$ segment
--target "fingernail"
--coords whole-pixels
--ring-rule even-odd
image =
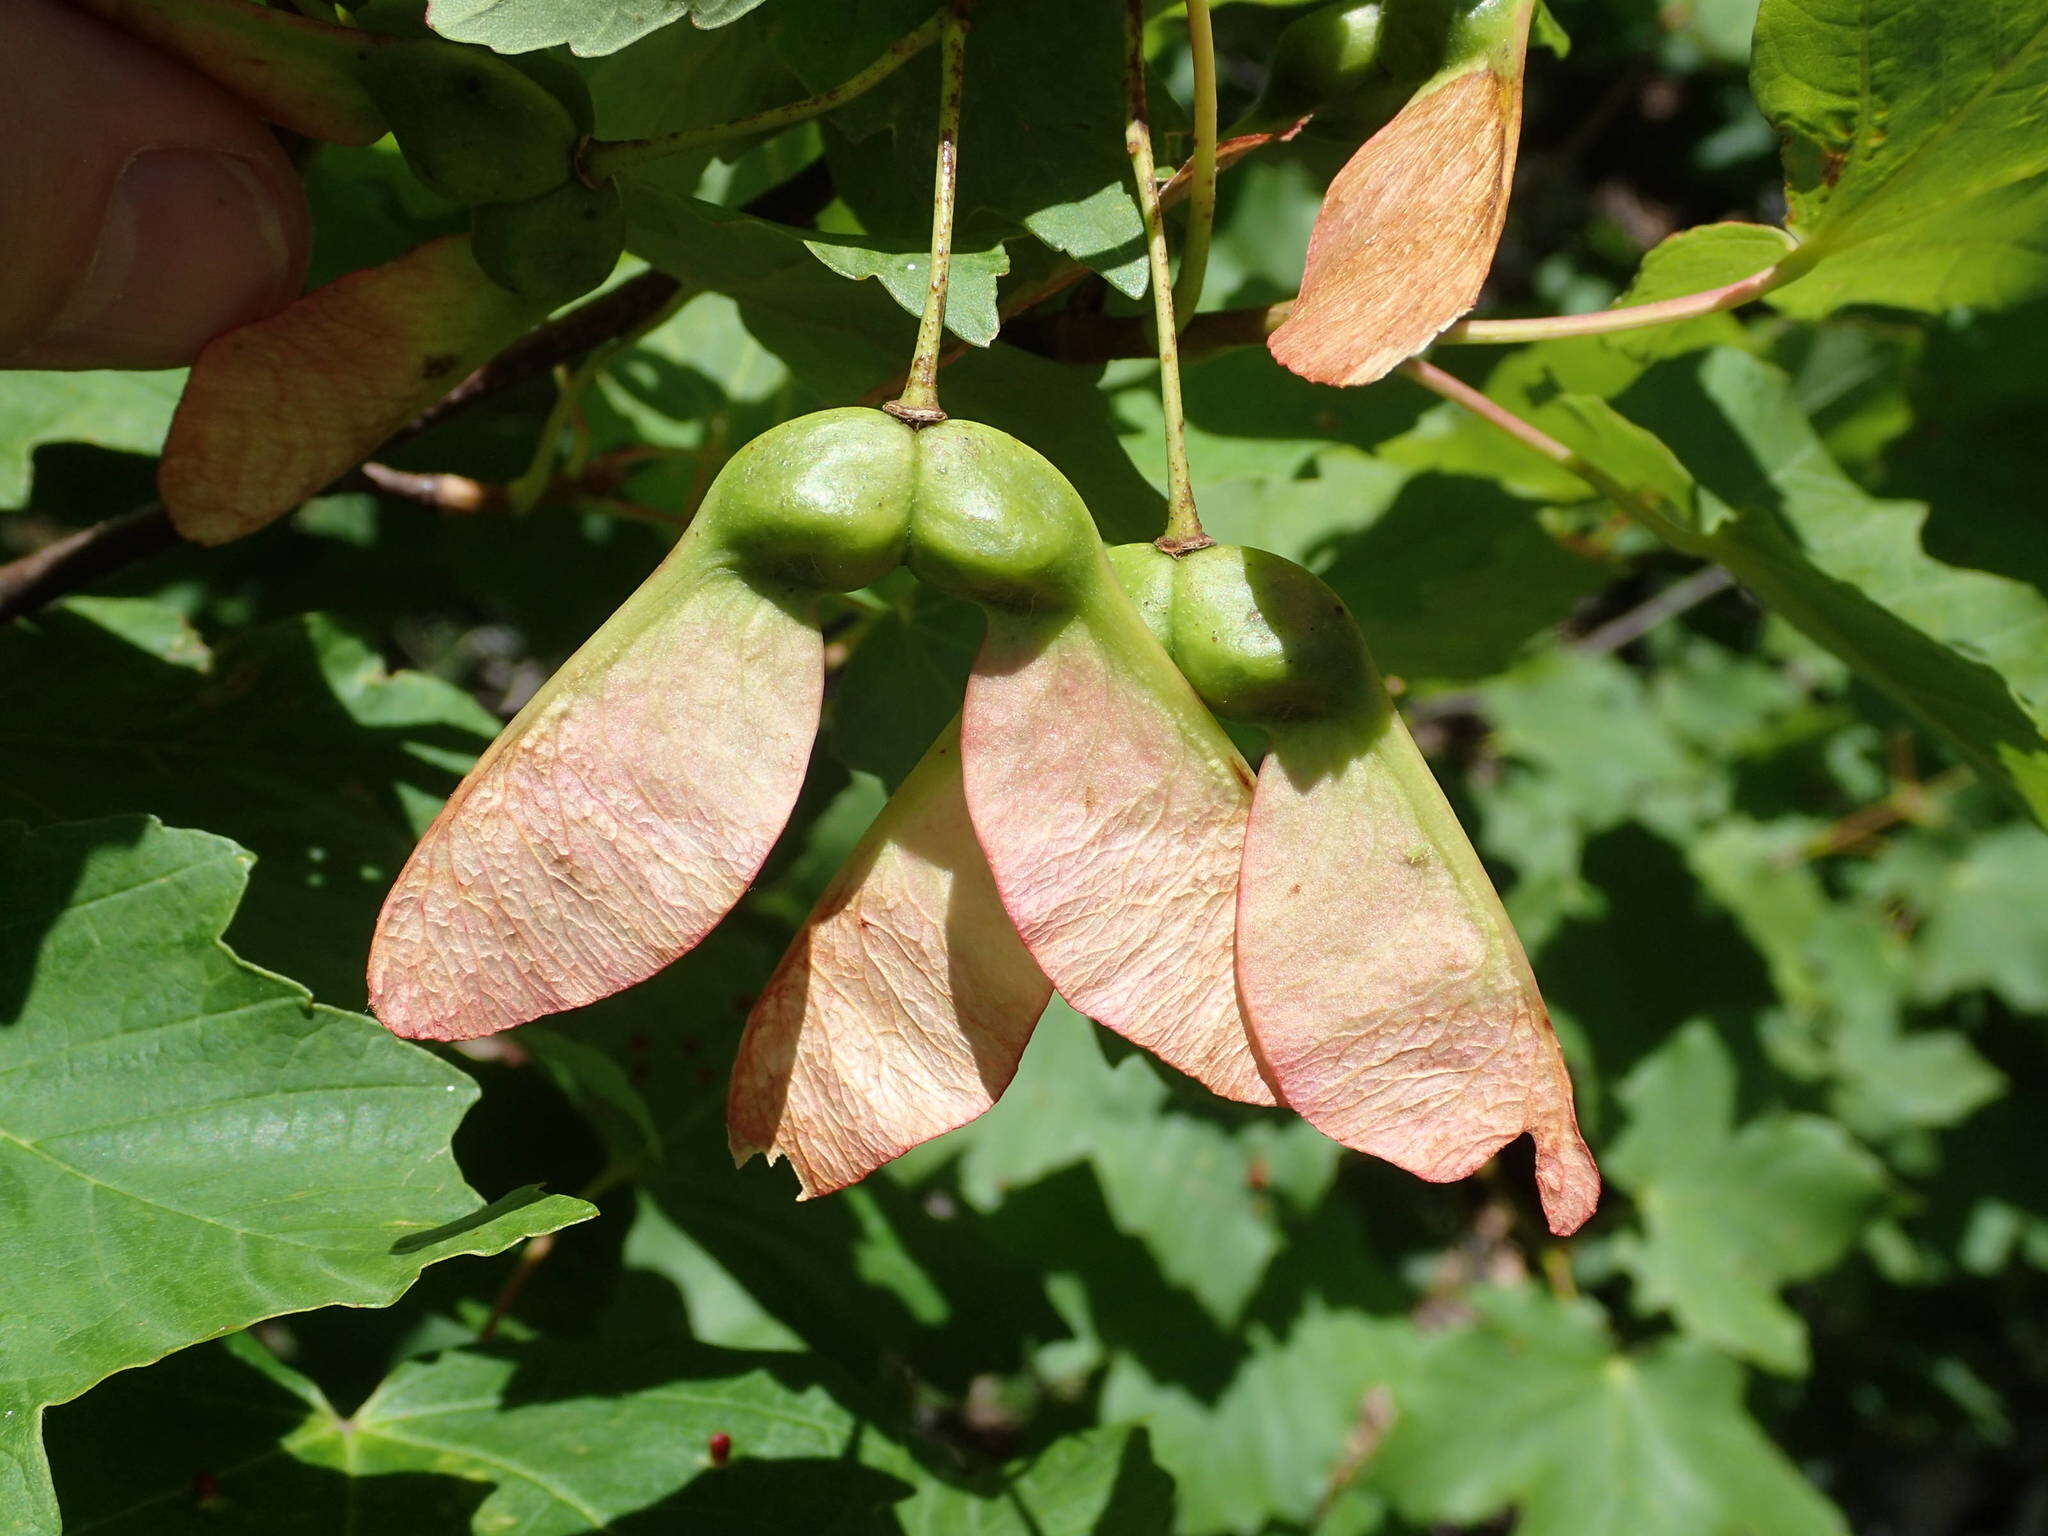
[[[127,163],[110,194],[92,261],[35,350],[54,358],[71,353],[101,367],[156,368],[184,365],[210,338],[275,311],[291,298],[300,276],[278,193],[248,160],[210,150],[167,148],[142,151]]]

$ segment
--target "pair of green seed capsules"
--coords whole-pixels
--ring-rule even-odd
[[[421,0],[373,0],[352,12],[357,28],[389,40],[358,49],[354,61],[359,80],[386,120],[411,169],[429,187],[470,210],[473,254],[493,281],[521,297],[552,308],[594,288],[612,272],[625,246],[625,214],[616,182],[589,185],[578,172],[578,151],[594,129],[594,106],[587,85],[569,61],[547,51],[509,56],[441,39],[427,31]]]
[[[709,493],[678,557],[728,565],[751,584],[791,595],[850,591],[873,584],[900,564],[941,592],[977,603],[996,622],[1135,612],[1210,709],[1228,719],[1267,729],[1338,716],[1384,721],[1390,707],[1361,635],[1335,591],[1293,561],[1255,549],[1217,544],[1176,557],[1147,544],[1106,549],[1079,494],[1044,456],[997,428],[958,419],[917,427],[879,409],[852,407],[821,411],[779,425],[750,442],[722,472]],[[1129,626],[1097,623],[1108,637]]]

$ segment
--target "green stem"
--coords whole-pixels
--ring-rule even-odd
[[[1678,548],[1689,549],[1692,543],[1675,524],[1657,495],[1628,485],[1470,385],[1418,357],[1399,365],[1399,370],[1426,389],[1458,405],[1580,479],[1610,501]]]
[[[666,302],[627,331],[598,344],[573,370],[560,366],[556,369],[557,397],[535,441],[535,447],[526,469],[506,486],[511,510],[518,515],[534,511],[555,481],[560,460],[559,444],[562,433],[569,425],[586,388],[620,354],[672,318],[696,293],[681,287]]]
[[[1203,530],[1196,507],[1187,457],[1185,412],[1179,364],[1174,295],[1163,214],[1156,175],[1147,102],[1144,41],[1144,0],[1126,0],[1127,149],[1132,166],[1146,237],[1155,322],[1168,475],[1167,524],[1157,546],[1170,554],[1184,554],[1214,543]]]
[[[941,12],[895,41],[865,68],[836,87],[809,98],[726,122],[643,139],[614,141],[592,140],[582,150],[578,171],[593,186],[623,171],[673,155],[780,130],[823,116],[874,89],[939,38],[946,18]]]
[[[964,102],[966,41],[971,0],[951,0],[942,18],[941,90],[932,203],[929,281],[914,353],[901,394],[883,409],[919,427],[947,419],[939,402],[937,383],[947,306],[958,173],[958,145]]]
[[[1216,214],[1219,140],[1216,59],[1210,0],[1186,0],[1193,71],[1194,143],[1189,165],[1190,184],[1188,220],[1181,255],[1181,270],[1173,292],[1175,309],[1183,328],[1196,312],[1204,286]]]
[[[1462,320],[1450,326],[1439,339],[1439,344],[1506,344],[1623,332],[1685,321],[1733,309],[1756,300],[1795,276],[1782,262],[1749,277],[1717,288],[1659,301],[1575,315],[1501,320]]]

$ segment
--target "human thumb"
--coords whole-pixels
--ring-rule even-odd
[[[309,222],[303,191],[269,128],[199,72],[56,0],[0,0],[0,31],[9,38],[0,66],[0,222],[10,269],[0,288],[0,367],[161,369],[186,363],[215,335],[272,313],[294,298],[304,277]]]

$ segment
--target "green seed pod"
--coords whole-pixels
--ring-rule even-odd
[[[1104,582],[1094,524],[1073,488],[1044,458],[1002,431],[955,419],[919,430],[878,409],[851,407],[818,412],[774,428],[748,444],[720,473],[698,519],[735,568],[753,577],[816,590],[850,590],[873,583],[906,559],[916,574],[947,592],[1002,611],[1068,609]]]
[[[977,423],[951,420],[918,433],[918,500],[908,558],[913,572],[944,592],[997,608],[1026,609],[1065,605],[1097,569],[1098,536],[1092,519],[1074,489],[1047,460],[1008,434]]]
[[[722,469],[697,518],[707,535],[729,553],[731,564],[744,573],[815,590],[850,591],[873,583],[902,561],[910,529],[916,473],[916,441],[912,429],[883,412],[862,406],[817,412],[779,425],[751,441]]]
[[[573,154],[582,134],[572,113],[549,90],[513,64],[487,51],[433,39],[408,39],[377,47],[364,64],[366,89],[387,117],[410,166],[429,186],[464,205],[522,201],[560,186],[571,178]]]
[[[609,181],[594,189],[574,178],[553,190],[522,202],[484,204],[472,211],[472,241],[477,262],[503,288],[551,308],[567,302],[598,286],[611,274],[625,246],[625,215],[617,185]]]
[[[503,60],[545,88],[567,110],[577,126],[579,136],[586,136],[595,131],[595,113],[594,102],[587,82],[567,56],[558,50],[551,49],[505,56]]]
[[[1314,719],[1357,709],[1377,692],[1377,677],[1358,628],[1336,593],[1321,579],[1292,561],[1257,549],[1218,544],[1177,558],[1148,545],[1118,547],[1111,556],[1118,578],[1198,694],[1220,716],[1254,725]]]
[[[1181,557],[1175,571],[1171,650],[1195,689],[1220,715],[1254,724],[1318,717],[1354,707],[1377,684],[1361,633],[1337,594],[1318,577],[1292,561],[1260,550],[1218,545]]]
[[[1399,5],[1377,0],[1340,0],[1291,22],[1277,40],[1262,93],[1234,132],[1282,132],[1308,117],[1311,132],[1356,142],[1369,137],[1398,113],[1415,91],[1443,66],[1460,45],[1468,26],[1463,0],[1411,0]],[[1483,0],[1479,9],[1490,14],[1499,0]]]
[[[1281,32],[1270,61],[1267,79],[1245,122],[1276,131],[1338,103],[1347,102],[1384,82],[1379,58],[1384,22],[1382,0],[1341,0],[1296,19]]]

